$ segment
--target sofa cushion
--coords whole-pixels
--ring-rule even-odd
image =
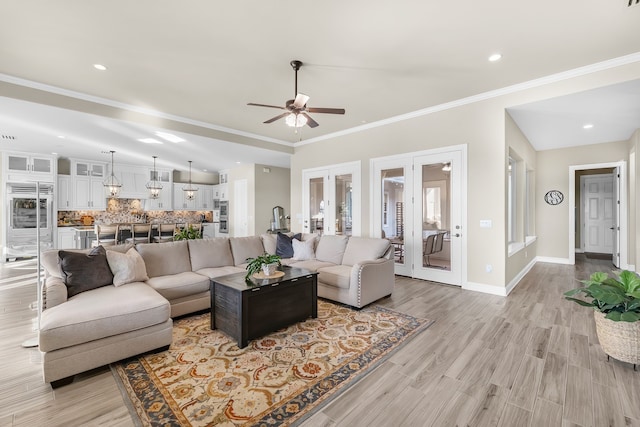
[[[229,238],[235,266],[245,264],[248,258],[254,258],[264,254],[265,251],[260,236],[250,236],[248,237],[233,237]]]
[[[47,275],[57,277],[62,279],[63,275],[59,265],[58,249],[52,249],[41,252],[41,261],[42,265],[46,271]],[[114,245],[106,247],[107,252],[111,250],[124,253],[134,246],[131,244],[124,244],[120,245]],[[82,253],[87,254],[93,249],[71,249],[66,252]]]
[[[293,254],[293,260],[308,260],[315,259],[315,255],[314,248],[315,243],[314,240],[301,241],[296,239],[292,240]]]
[[[144,260],[147,273],[150,278],[177,274],[191,271],[191,266],[187,241],[181,241],[160,243],[142,243],[136,245],[136,249],[140,254]]]
[[[318,282],[339,288],[348,289],[350,284],[352,266],[342,265],[337,265],[335,266],[323,267],[318,269]]]
[[[320,261],[315,259],[312,260],[297,261],[288,265],[292,267],[303,268],[315,272],[320,268],[335,266],[335,264],[324,261]]]
[[[210,281],[208,277],[192,272],[185,272],[172,275],[160,276],[156,277],[152,277],[145,283],[148,285],[169,301],[184,297],[198,294],[209,290]],[[155,245],[163,245],[163,243]]]
[[[224,237],[210,238],[188,240],[189,252],[192,270],[195,271],[205,268],[213,268],[217,267],[230,266],[234,264],[229,239]]]
[[[57,253],[60,260],[60,268],[62,272],[64,281],[67,287],[68,298],[83,292],[111,284],[113,280],[113,275],[109,267],[106,256],[106,250],[101,246],[97,246],[87,254],[61,250]]]
[[[317,261],[323,261],[330,262],[334,264],[341,264],[342,260],[348,240],[348,236],[342,235],[322,235],[315,251]]]
[[[277,239],[276,250],[275,254],[283,258],[292,258],[294,254],[292,243],[294,239],[299,241],[301,238],[301,234],[299,233],[292,236],[284,233],[278,232],[277,235]]]
[[[264,250],[267,253],[272,254],[276,254],[277,234],[265,233],[260,236],[263,244]]]
[[[116,286],[134,282],[143,282],[149,279],[146,269],[144,261],[140,254],[133,248],[132,248],[124,254],[114,251],[107,251],[106,256],[111,270],[114,276],[113,279],[113,284]]]
[[[204,268],[196,271],[196,273],[209,277],[210,279],[221,276],[231,274],[245,272],[246,270],[240,267],[234,266],[223,266],[225,267],[208,268]]]
[[[367,260],[374,260],[382,257],[388,249],[390,244],[389,240],[378,238],[370,238],[350,236],[342,261],[342,264],[352,266],[360,262]]]
[[[64,303],[42,311],[39,338],[39,346],[41,351],[45,352],[63,348],[107,337],[112,336],[166,322],[170,315],[170,306],[167,300],[145,284],[139,282],[120,287],[108,286],[102,287],[89,292],[83,292],[74,296]]]

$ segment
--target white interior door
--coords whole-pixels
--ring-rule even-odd
[[[325,222],[326,210],[325,205],[328,200],[328,170],[324,169],[322,170],[313,170],[303,171],[303,232],[308,233],[313,233],[324,234],[325,230]]]
[[[583,222],[584,226],[584,251],[593,253],[614,254],[614,242],[616,235],[617,223],[616,219],[617,213],[617,195],[614,195],[614,183],[613,174],[603,174],[599,175],[581,176],[584,206],[583,208],[584,218]]]
[[[463,158],[461,150],[415,157],[413,164],[413,219],[414,227],[411,245],[413,260],[413,277],[460,286],[462,285],[462,258],[464,234],[463,207],[464,194],[463,185]]]

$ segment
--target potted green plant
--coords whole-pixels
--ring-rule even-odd
[[[634,371],[640,360],[640,277],[631,271],[626,270],[615,273],[616,277],[610,277],[607,273],[601,272],[593,273],[588,280],[580,281],[586,286],[571,290],[565,293],[565,298],[580,305],[593,308],[598,339],[603,350],[607,355],[619,360],[634,364]],[[573,298],[578,294],[584,294],[586,299]]]
[[[248,263],[246,268],[247,272],[245,277],[248,278],[254,274],[259,272],[262,270],[266,276],[270,276],[274,274],[277,268],[277,267],[281,265],[281,257],[277,255],[273,254],[269,254],[265,252],[264,254],[259,256],[255,258],[248,258],[247,261]]]
[[[186,227],[184,227],[175,233],[174,234],[174,240],[178,240],[199,239],[203,237],[200,230],[195,229],[191,224]]]

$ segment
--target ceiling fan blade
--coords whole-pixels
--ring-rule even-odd
[[[309,96],[306,95],[302,93],[298,93],[293,103],[293,106],[298,109],[302,109],[309,99]]]
[[[272,108],[285,109],[285,108],[281,106],[267,105],[265,104],[251,103],[246,104],[250,106],[255,106]]]
[[[319,124],[307,114],[304,112],[299,113],[304,116],[307,120],[307,123],[306,123],[309,127],[314,128],[318,126],[319,126]]]
[[[285,112],[268,120],[263,122],[264,123],[266,124],[274,122],[290,114],[289,112]]]
[[[338,114],[345,114],[345,109],[335,108],[322,108],[317,107],[313,108],[307,108],[306,111],[313,113],[319,113]]]

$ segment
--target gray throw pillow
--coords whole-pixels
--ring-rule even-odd
[[[67,287],[68,298],[85,291],[112,284],[113,280],[113,275],[108,264],[105,247],[99,246],[87,254],[72,252],[61,250],[58,253],[59,261],[64,281]]]
[[[283,258],[291,258],[294,256],[294,252],[292,244],[293,239],[301,240],[301,233],[296,234],[293,236],[289,236],[278,231],[277,235],[276,250],[276,254]]]

